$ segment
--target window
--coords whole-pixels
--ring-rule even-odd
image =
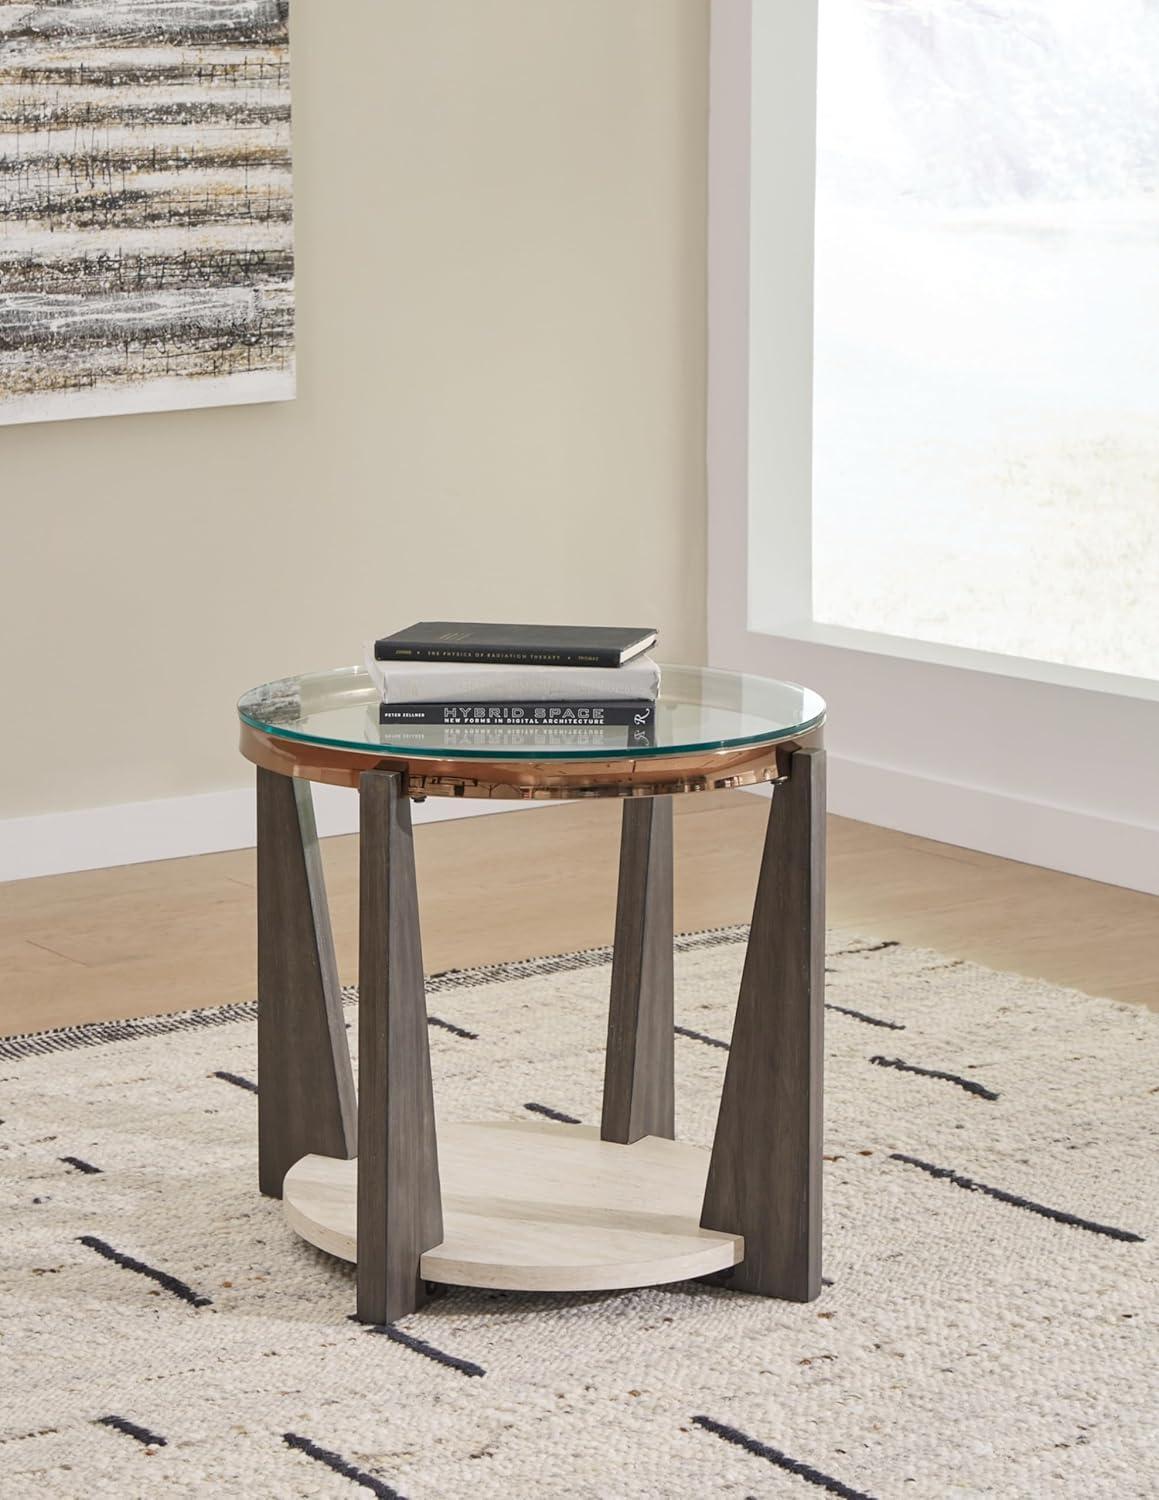
[[[1159,885],[1159,253],[1159,0],[782,0],[713,0],[709,153],[709,661],[808,684],[827,698],[831,808],[842,815],[1150,891]]]
[[[1159,5],[1146,0],[821,0],[818,56],[811,612],[818,623],[1146,678],[1159,678]]]

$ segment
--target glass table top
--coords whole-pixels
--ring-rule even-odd
[[[247,692],[237,704],[241,720],[256,730],[284,739],[363,753],[411,758],[560,761],[630,759],[751,746],[794,737],[822,724],[826,705],[817,694],[796,684],[713,669],[661,664],[661,690],[653,728],[644,741],[635,740],[630,727],[560,727],[531,723],[524,725],[379,725],[379,695],[363,667],[351,667],[270,682]]]

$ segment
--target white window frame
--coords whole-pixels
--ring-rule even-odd
[[[1159,683],[813,623],[811,592],[812,306],[817,0],[713,0],[710,67],[708,361],[708,645],[711,664],[806,682],[830,701],[831,810],[846,816],[1112,883],[1159,893]],[[750,630],[748,616],[749,534],[760,539],[762,563],[777,555],[783,620],[775,635]],[[750,147],[754,114],[760,130],[786,141],[784,155],[764,168],[775,172],[776,226],[755,222],[750,191]],[[763,79],[756,99],[751,85],[753,25],[766,28],[761,55],[775,56],[776,77]],[[750,281],[750,248],[755,240],[776,274]],[[779,336],[750,349],[750,313]],[[750,404],[763,413],[761,431],[750,432]],[[756,494],[777,496],[776,504],[749,505]]]

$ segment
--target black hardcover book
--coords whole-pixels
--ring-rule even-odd
[[[375,658],[381,661],[471,662],[524,665],[617,667],[648,649],[657,639],[657,629],[648,627],[625,628],[605,627],[437,622],[422,622],[375,641]]]
[[[652,733],[655,704],[641,700],[619,700],[610,702],[488,703],[384,703],[380,704],[379,721],[381,725],[417,724],[422,725],[483,725],[495,727],[537,727],[566,728],[573,727],[626,726]]]

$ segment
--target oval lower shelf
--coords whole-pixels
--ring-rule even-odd
[[[743,1236],[702,1229],[698,1222],[710,1154],[699,1147],[651,1136],[627,1146],[601,1141],[595,1128],[532,1121],[439,1125],[438,1148],[444,1220],[444,1242],[423,1255],[420,1274],[429,1281],[514,1290],[559,1291],[625,1289],[699,1277],[733,1266],[743,1259]],[[356,1209],[357,1162],[307,1155],[285,1174],[283,1201],[287,1221],[305,1240],[345,1260],[357,1260]]]

